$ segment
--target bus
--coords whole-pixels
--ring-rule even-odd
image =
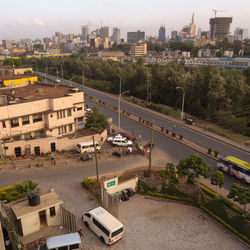
[[[250,163],[244,161],[232,156],[225,156],[227,157],[222,157],[218,163],[216,165],[217,168],[233,176],[234,176],[244,182],[250,184]]]
[[[78,153],[91,153],[95,151],[95,147],[97,152],[101,150],[101,145],[98,143],[96,141],[94,146],[93,141],[88,141],[90,142],[85,142],[79,143],[77,144],[76,149]]]

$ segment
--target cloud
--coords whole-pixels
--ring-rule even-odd
[[[38,19],[34,19],[33,22],[38,25],[40,26],[44,26],[44,22]]]
[[[103,0],[103,4],[107,6],[111,6],[113,4],[112,1],[113,0]]]
[[[15,19],[13,24],[16,25],[29,26],[30,24],[30,22],[26,20],[20,19]]]

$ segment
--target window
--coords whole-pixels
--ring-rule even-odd
[[[26,133],[28,134],[24,134],[24,139],[27,140],[31,139],[32,137],[31,133]]]
[[[69,126],[68,124],[68,130],[70,133],[73,129],[73,128],[71,123]]]
[[[41,138],[39,137],[43,136],[44,133],[43,130],[38,130],[40,131],[35,131],[34,133],[34,137]]]
[[[58,247],[58,250],[68,250],[68,246],[61,246],[63,247]]]
[[[83,117],[79,117],[81,118],[78,118],[78,122],[82,122],[83,121]]]
[[[69,248],[70,250],[79,249],[79,244],[73,244],[75,245],[70,245]]]
[[[65,110],[59,110],[61,111],[57,111],[57,119],[65,118]]]
[[[82,110],[83,108],[82,107],[78,107],[77,110],[78,111]]]
[[[65,110],[62,110],[62,117],[65,118]]]
[[[61,126],[63,127],[58,127],[58,133],[59,135],[67,133],[67,126]]]
[[[2,127],[5,128],[6,128],[6,124],[5,121],[2,121]]]
[[[88,213],[86,213],[85,216],[88,216],[86,217],[91,218],[91,215]],[[78,143],[78,145],[79,145],[79,144]]]
[[[52,217],[56,215],[55,207],[50,207],[50,217]]]
[[[12,128],[15,127],[19,126],[18,118],[14,119],[12,119],[11,122],[11,126]]]
[[[51,114],[50,117],[53,118],[53,114]]]
[[[112,238],[118,235],[123,232],[123,227],[117,230],[118,231],[113,232],[111,236]]]
[[[19,135],[17,136],[13,136],[13,140],[16,141],[17,141],[21,140],[21,136]]]
[[[25,125],[30,123],[29,118],[29,116],[24,116],[22,119],[22,125]]]
[[[33,120],[34,124],[36,122],[42,121],[42,114],[35,114],[37,115],[33,115]]]
[[[93,223],[101,230],[108,236],[109,236],[109,231],[101,224],[94,218],[93,219]]]
[[[70,116],[72,116],[72,114],[71,109],[67,109],[67,114],[68,118]]]

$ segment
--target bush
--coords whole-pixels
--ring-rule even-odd
[[[86,177],[82,180],[84,181],[81,183],[82,187],[89,191],[91,191],[96,184],[97,182],[98,181],[94,179],[90,179]]]
[[[182,140],[183,136],[184,135],[180,135],[179,137],[181,141]]]
[[[200,184],[200,187],[205,193],[214,198],[218,199],[221,197],[219,195],[206,187],[204,185]]]
[[[210,147],[208,150],[208,154],[211,154],[212,150]]]
[[[174,137],[177,135],[173,132],[172,135]]]
[[[169,132],[167,128],[166,130],[166,134],[170,133]]]
[[[219,153],[218,151],[214,151],[215,158],[216,157],[217,157]]]
[[[228,221],[229,218],[228,217],[227,213],[223,204],[220,200],[217,199],[215,200],[216,199],[208,201],[206,205],[205,205],[207,209],[208,209],[212,212],[217,216],[224,220],[224,221]]]
[[[61,149],[61,153],[65,153],[66,151],[64,148],[62,151]]]
[[[51,156],[51,152],[48,152],[45,154],[47,158],[50,158]]]

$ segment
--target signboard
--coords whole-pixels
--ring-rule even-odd
[[[110,187],[115,185],[115,180],[112,181],[107,183],[107,187]]]

